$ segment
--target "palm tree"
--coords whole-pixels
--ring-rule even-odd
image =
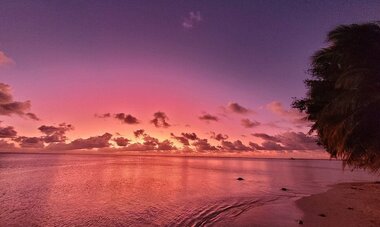
[[[320,144],[334,157],[342,158],[345,165],[355,168],[362,168],[376,171],[380,170],[380,27],[378,23],[367,23],[363,24],[342,25],[329,32],[327,39],[328,46],[316,52],[312,58],[310,73],[312,78],[304,81],[308,90],[306,98],[294,100],[293,107],[305,112],[309,121],[313,122],[310,132],[317,132]]]

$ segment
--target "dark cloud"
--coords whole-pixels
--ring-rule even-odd
[[[179,142],[185,146],[189,146],[190,145],[189,141],[186,137],[182,136],[177,136],[172,133],[171,132],[171,137],[175,139]]]
[[[274,136],[271,136],[267,134],[263,133],[252,133],[253,136],[260,138],[267,141],[278,142],[280,142],[280,139]]]
[[[38,137],[29,137],[22,136],[15,138],[14,141],[18,142],[21,148],[44,148],[44,142],[42,138]]]
[[[38,118],[35,114],[28,112],[30,110],[31,106],[31,102],[29,101],[22,102],[16,101],[13,100],[13,97],[11,93],[11,89],[9,85],[2,83],[0,83],[0,115],[3,115],[10,116],[15,114],[20,116],[24,116],[31,119],[36,120],[38,120]]]
[[[85,139],[81,138],[74,140],[68,144],[64,143],[53,143],[48,146],[49,149],[54,150],[68,150],[87,149],[102,148],[106,148],[110,147],[111,144],[109,142],[112,136],[113,135],[109,133],[105,133],[104,135],[91,137]]]
[[[177,150],[177,149],[173,144],[172,142],[168,140],[165,140],[161,142],[158,145],[157,150],[165,151],[166,150]]]
[[[192,143],[192,146],[194,146],[196,150],[200,152],[207,151],[215,151],[219,149],[214,146],[213,146],[209,143],[207,139],[197,139],[196,141]]]
[[[194,133],[181,133],[182,136],[189,140],[195,140],[199,139],[197,135]]]
[[[311,136],[301,132],[286,132],[279,135],[278,136],[278,137],[283,145],[289,150],[320,150],[323,148],[317,144],[317,139],[315,136]]]
[[[98,118],[110,118],[111,117],[111,113],[105,113],[103,114],[95,114],[94,116]]]
[[[206,114],[201,115],[199,118],[200,120],[209,121],[219,121],[219,118],[216,116],[209,114],[206,113]]]
[[[41,119],[39,118],[38,118],[36,114],[28,112],[28,113],[25,114],[27,117],[33,120],[39,121]]]
[[[139,120],[135,117],[129,114],[122,113],[118,113],[114,115],[115,118],[119,120],[123,123],[128,124],[139,124]]]
[[[231,102],[227,105],[226,109],[232,112],[240,114],[246,114],[254,112],[250,110],[251,109],[246,108],[235,102]]]
[[[155,119],[151,120],[151,123],[155,125],[155,127],[159,128],[160,127],[166,128],[171,126],[170,125],[167,121],[169,120],[167,116],[164,112],[159,112],[161,111],[154,113],[154,118]]]
[[[17,132],[15,131],[14,127],[10,126],[6,126],[8,127],[0,127],[0,138],[13,138],[17,136]]]
[[[145,135],[145,130],[144,129],[140,129],[138,130],[137,130],[133,132],[135,137],[138,138],[141,136]]]
[[[147,146],[150,146],[154,148],[159,144],[159,140],[156,138],[152,137],[148,135],[145,135],[143,140],[144,140],[143,144]]]
[[[227,139],[229,138],[228,135],[224,135],[220,133],[216,134],[215,132],[211,132],[211,139],[214,139],[218,141],[222,141]]]
[[[241,124],[246,128],[251,128],[256,127],[260,125],[260,122],[256,121],[252,121],[249,119],[246,118],[241,120]]]
[[[70,124],[62,123],[57,126],[49,126],[43,125],[38,128],[41,132],[45,134],[44,138],[43,136],[42,138],[44,142],[48,143],[52,143],[63,142],[67,140],[67,138],[65,135],[66,132],[74,129],[74,127]]]
[[[222,141],[221,144],[220,149],[226,151],[250,151],[254,150],[252,148],[245,145],[239,140],[237,140],[233,142],[227,141]]]
[[[264,140],[264,142],[260,145],[253,143],[250,144],[250,146],[258,150],[273,150],[282,151],[280,150],[292,151],[296,150],[299,151],[303,151],[320,150],[323,148],[317,145],[317,141],[316,137],[307,135],[307,134],[300,132],[287,132],[273,136],[268,135],[263,133],[259,133],[251,134]]]
[[[130,140],[126,138],[122,137],[118,137],[113,139],[116,143],[118,146],[122,146],[123,147],[127,146],[130,142]]]

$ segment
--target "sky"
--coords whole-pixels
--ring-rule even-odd
[[[12,1],[0,1],[0,150],[5,151],[67,151],[171,153],[212,155],[216,154],[281,157],[328,157],[321,148],[315,144],[315,137],[308,134],[310,124],[302,119],[304,115],[291,108],[292,97],[304,97],[306,90],[303,82],[308,76],[307,71],[312,53],[326,45],[325,38],[328,31],[341,24],[362,23],[379,20],[380,1],[297,1],[123,1]]]

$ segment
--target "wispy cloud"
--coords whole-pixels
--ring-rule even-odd
[[[13,59],[12,59],[6,55],[3,51],[0,51],[0,67],[3,66],[11,65],[15,63],[14,62]]]
[[[293,124],[297,127],[304,127],[309,125],[309,124],[305,119],[305,114],[300,112],[297,110],[289,108],[290,109],[285,108],[283,104],[278,101],[274,101],[266,105],[266,108],[273,113],[282,118],[288,121]]]
[[[204,19],[202,17],[200,11],[190,11],[186,17],[184,18],[183,19],[182,23],[182,27],[186,29],[192,29]]]
[[[252,128],[260,125],[260,122],[257,121],[253,121],[247,118],[246,119],[242,119],[241,122],[241,124],[246,128]]]

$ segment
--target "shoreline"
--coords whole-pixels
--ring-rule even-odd
[[[304,197],[296,201],[296,206],[304,213],[300,220],[303,225],[308,226],[343,226],[347,227],[352,226],[380,226],[380,182],[357,182],[353,183],[342,183],[334,185],[328,190],[325,192]]]

